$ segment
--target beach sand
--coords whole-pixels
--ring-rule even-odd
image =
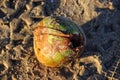
[[[119,80],[120,78],[120,0],[0,0],[0,80]],[[67,18],[74,22],[84,30],[87,39],[85,48],[83,52],[79,57],[65,65],[61,67],[57,68],[53,68],[47,67],[41,64],[37,59],[34,53],[33,45],[33,38],[34,40],[33,32],[35,25],[43,18],[47,16],[57,16]]]

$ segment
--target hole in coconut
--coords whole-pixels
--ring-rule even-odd
[[[72,42],[71,47],[75,49],[76,49],[76,48],[81,46],[83,43],[83,37],[81,35],[73,34],[71,38],[70,37],[71,44]]]
[[[38,52],[39,51],[42,49],[38,48]]]

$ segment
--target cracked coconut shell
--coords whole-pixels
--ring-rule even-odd
[[[66,19],[62,18],[55,18],[51,17],[47,17],[45,18],[39,22],[35,29],[34,30],[34,48],[35,54],[40,63],[41,63],[46,66],[51,67],[58,67],[62,65],[66,62],[74,58],[80,54],[82,53],[80,52],[82,52],[86,41],[85,40],[85,36],[82,30],[77,25],[70,21]]]

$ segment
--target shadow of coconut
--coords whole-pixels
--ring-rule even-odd
[[[61,0],[45,0],[45,5],[43,5],[44,14],[45,16],[49,16],[53,15],[55,10],[59,7]]]

